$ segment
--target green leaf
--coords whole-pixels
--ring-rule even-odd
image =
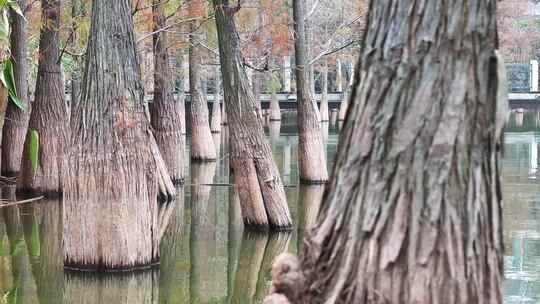
[[[34,218],[34,221],[32,226],[31,239],[31,255],[35,257],[39,257],[40,255],[40,238],[39,223],[38,223],[36,218]]]
[[[26,20],[24,14],[16,1],[12,0],[11,0],[7,2],[7,4],[13,11],[19,15],[25,20]]]
[[[13,256],[17,256],[21,254],[23,252],[25,244],[23,239],[22,238],[17,240],[13,247],[10,255]]]
[[[29,156],[31,163],[32,169],[34,174],[36,173],[39,163],[39,135],[37,131],[35,130],[31,130],[30,133],[30,143],[29,151],[30,155]]]
[[[3,74],[1,80],[5,86],[8,90],[10,100],[19,108],[24,111],[25,109],[23,102],[18,98],[17,93],[14,77],[13,65],[13,61],[14,60],[10,59],[6,61],[5,60],[4,65]]]

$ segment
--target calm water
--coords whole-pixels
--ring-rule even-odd
[[[229,181],[227,135],[225,131],[213,140],[221,142],[220,161],[214,164],[194,164],[185,168],[189,176],[185,186],[178,188],[178,195],[173,216],[161,246],[161,263],[158,269],[128,274],[100,274],[64,272],[62,265],[61,240],[61,204],[56,201],[44,201],[20,207],[0,208],[0,303],[130,303],[260,303],[270,288],[269,270],[274,257],[284,251],[297,252],[306,229],[314,220],[323,190],[322,186],[298,186],[296,126],[291,121],[270,125],[268,130],[275,158],[284,180],[289,204],[297,229],[289,233],[263,234],[243,230],[237,196]],[[540,173],[538,169],[538,143],[540,139],[540,114],[532,113],[513,114],[505,138],[505,158],[503,162],[504,207],[505,227],[504,235],[505,247],[506,303],[540,303]],[[331,160],[335,154],[338,140],[337,130],[330,126],[327,138],[327,152]]]

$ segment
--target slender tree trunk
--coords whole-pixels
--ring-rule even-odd
[[[305,23],[306,5],[306,0],[293,0],[293,7],[295,30],[296,81],[297,83],[297,96],[299,141],[298,156],[300,176],[301,181],[307,183],[325,183],[328,179],[328,175],[324,147],[316,103],[313,102],[310,90],[310,83],[307,79],[309,68],[307,64],[306,35]]]
[[[244,222],[248,226],[266,229],[290,229],[292,224],[283,185],[268,142],[265,138],[262,124],[255,111],[256,107],[252,91],[249,86],[240,51],[240,44],[234,20],[234,15],[237,10],[229,6],[228,0],[213,0],[216,16],[224,91],[224,99],[227,106],[227,115],[230,120],[230,137],[232,167],[235,173],[235,181],[239,194]]]
[[[277,91],[273,85],[273,78],[271,72],[269,74],[269,78],[271,90],[271,98],[268,117],[269,115],[269,121],[281,121],[281,112],[278,98]]]
[[[367,27],[367,32],[351,99],[350,109],[342,132],[333,180],[327,187],[315,229],[306,241],[303,252],[302,265],[308,289],[302,300],[290,299],[296,303],[502,303],[503,257],[500,166],[501,136],[507,113],[506,74],[502,57],[497,53],[496,0],[453,1],[451,5],[443,6],[438,2],[387,0],[371,0]],[[416,25],[411,31],[403,24]]]
[[[11,32],[10,36],[11,52],[14,63],[14,70],[15,84],[18,96],[25,108],[23,111],[12,102],[8,103],[6,113],[2,139],[2,160],[1,169],[3,175],[14,176],[19,172],[23,150],[25,137],[27,130],[30,113],[30,105],[29,101],[27,47],[27,21],[11,9],[9,13],[10,18]],[[27,0],[16,0],[20,7],[24,12],[27,4]]]
[[[329,116],[328,95],[328,62],[326,57],[323,62],[322,71],[322,79],[321,83],[322,89],[321,96],[320,109],[320,113],[321,121],[324,122],[328,122],[329,120]]]
[[[158,194],[167,198],[173,197],[175,190],[150,128],[150,122],[145,113],[142,84],[133,31],[132,6],[129,0],[110,1],[106,0],[94,0],[92,10],[92,25],[86,59],[86,65],[80,103],[76,104],[75,115],[71,121],[72,128],[71,141],[65,163],[63,224],[64,263],[69,268],[106,270],[127,269],[153,264],[159,260],[159,241],[167,222],[160,217]]]
[[[262,74],[261,76],[260,72],[255,71],[253,77],[253,90],[254,98],[256,106],[256,110],[257,114],[260,119],[264,119],[263,118],[261,103],[261,80]]]
[[[216,79],[215,82],[215,86],[214,101],[212,107],[211,129],[212,133],[221,133],[221,109],[220,102],[221,92],[220,73],[219,68],[215,74]],[[219,143],[214,142],[216,149],[216,153],[219,149]]]
[[[157,144],[162,154],[170,175],[173,181],[179,183],[184,183],[184,172],[185,163],[184,156],[185,143],[184,141],[185,137],[182,133],[183,115],[183,104],[174,98],[174,86],[172,72],[169,61],[167,31],[162,31],[153,36],[154,60],[154,92],[153,103],[151,109],[151,120]],[[165,5],[162,0],[153,0],[153,17],[154,31],[158,31],[166,26]]]
[[[201,83],[202,63],[201,63],[203,51],[199,45],[202,39],[202,30],[200,24],[200,20],[191,21],[191,33],[189,47],[189,70],[191,103],[191,159],[197,161],[213,161],[217,160],[216,150],[213,143],[210,126],[208,106]],[[201,0],[189,0],[189,6],[190,14],[196,18],[203,9],[205,3]]]
[[[338,113],[339,113],[338,109],[335,109],[335,108],[331,110],[330,119],[330,125],[335,126],[338,121]]]
[[[62,190],[62,164],[65,152],[68,133],[68,113],[65,98],[64,82],[61,76],[61,66],[59,61],[60,51],[60,32],[61,0],[42,0],[41,4],[42,10],[42,24],[47,24],[41,28],[39,51],[40,55],[34,104],[29,123],[29,131],[26,137],[24,153],[22,161],[19,187],[25,190],[53,194],[59,194]],[[29,155],[31,138],[34,131],[39,135],[38,164],[36,171],[33,167]]]
[[[338,119],[340,121],[344,121],[346,117],[349,105],[349,89],[346,89],[343,93],[343,99],[340,105]]]

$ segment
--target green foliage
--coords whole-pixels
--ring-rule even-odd
[[[23,238],[19,238],[14,245],[10,254],[12,256],[19,256],[22,252],[23,254],[25,244]]]
[[[31,255],[35,257],[39,257],[40,255],[40,238],[39,223],[38,223],[36,218],[35,217],[32,225],[31,240]]]
[[[0,76],[0,79],[5,87],[8,89],[9,96],[9,100],[13,102],[17,107],[24,111],[25,109],[23,102],[18,98],[16,88],[14,77],[13,64],[13,59],[9,59],[4,62],[3,72]]]
[[[39,135],[37,131],[35,130],[31,130],[30,133],[29,152],[29,156],[31,163],[33,173],[35,174],[37,170],[39,163]]]

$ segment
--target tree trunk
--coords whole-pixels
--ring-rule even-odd
[[[380,1],[371,0],[367,27],[367,32],[351,99],[350,109],[342,132],[333,180],[327,187],[315,229],[304,245],[302,262],[308,290],[303,301],[290,300],[299,303],[502,303],[503,258],[500,167],[501,135],[506,117],[507,99],[504,59],[497,53],[496,0],[453,1],[451,5],[441,5],[436,1],[431,2],[390,0]],[[415,25],[412,31],[405,25]]]
[[[175,190],[150,128],[150,122],[145,113],[142,84],[133,31],[132,6],[129,0],[110,1],[106,0],[94,0],[92,10],[92,25],[87,53],[81,101],[76,105],[75,114],[71,121],[72,128],[71,141],[65,163],[63,224],[64,262],[68,268],[107,270],[128,269],[151,265],[159,260],[159,243],[163,228],[167,224],[165,220],[161,220],[158,199],[158,194],[167,198],[173,197]]]
[[[226,103],[224,99],[221,107],[221,111],[222,125],[228,125],[228,121],[226,109]]]
[[[343,99],[340,105],[338,119],[340,121],[344,121],[346,117],[348,109],[349,104],[349,89],[346,89],[343,93]]]
[[[189,70],[191,103],[191,159],[195,161],[217,161],[216,150],[213,143],[210,126],[208,106],[201,83],[202,63],[201,63],[203,51],[199,45],[202,39],[202,30],[200,21],[197,16],[203,10],[204,2],[200,0],[189,0],[189,7],[190,15],[197,19],[191,22],[191,33],[189,47]]]
[[[4,86],[3,84],[0,84],[0,130],[4,130],[3,129],[5,122],[6,113],[7,109],[7,105],[9,101],[8,98],[8,91]],[[0,146],[0,166],[2,162],[1,156],[3,153],[3,149],[1,145]],[[2,140],[2,132],[0,132],[0,143]]]
[[[174,80],[169,61],[167,31],[161,31],[153,36],[154,60],[154,90],[153,103],[151,109],[151,121],[157,144],[163,157],[169,173],[173,181],[177,183],[183,183],[185,175],[184,172],[185,163],[184,156],[185,142],[185,137],[182,133],[183,115],[183,104],[174,98]],[[166,26],[165,5],[162,0],[153,0],[153,7],[152,5],[154,31],[158,31]]]
[[[14,70],[15,84],[18,96],[25,108],[23,111],[11,102],[8,103],[6,113],[2,139],[2,175],[14,176],[19,172],[23,150],[25,137],[27,130],[30,113],[29,93],[28,82],[27,37],[27,22],[24,18],[13,11],[9,10],[11,30],[10,39],[11,49],[11,53],[14,63]],[[27,0],[18,0],[17,2],[24,13],[27,4]]]
[[[300,180],[306,183],[325,183],[328,179],[328,175],[323,140],[318,116],[316,103],[313,102],[310,90],[310,82],[308,81],[309,67],[307,63],[306,36],[305,22],[306,6],[306,0],[293,0],[293,13],[294,17],[296,69],[297,93],[298,120],[299,138],[298,156]]]
[[[215,75],[216,75],[215,87],[214,100],[212,107],[211,129],[212,133],[220,133],[221,131],[221,108],[220,104],[221,88],[220,80],[219,79],[220,71],[218,70]],[[219,148],[219,144],[218,143],[214,143],[216,148],[216,153]]]
[[[272,121],[281,121],[281,112],[278,98],[276,90],[273,87],[271,90],[271,98],[269,112],[269,120]]]
[[[330,121],[330,125],[335,126],[338,121],[338,109],[335,109],[335,108],[331,110]]]
[[[73,70],[71,74],[71,99],[69,105],[69,115],[74,108],[74,105],[79,101],[81,92],[81,83],[83,64],[83,59],[79,56],[74,56],[74,62],[75,62]],[[71,12],[72,16],[72,29],[71,46],[75,49],[80,49],[79,42],[79,27],[81,20],[85,15],[85,3],[81,0],[72,0],[72,8]]]
[[[238,34],[234,20],[234,14],[237,10],[229,6],[228,0],[213,0],[216,16],[224,91],[224,99],[227,106],[227,115],[230,120],[230,130],[231,160],[233,169],[235,173],[235,181],[239,194],[244,222],[248,226],[265,229],[290,229],[292,224],[283,185],[268,142],[265,138],[262,124],[256,113],[256,106],[252,91],[249,86],[242,59]]]
[[[264,119],[263,118],[261,103],[261,78],[262,76],[260,72],[256,71],[254,71],[253,78],[253,90],[254,98],[256,106],[256,110],[257,114],[260,119]]]
[[[320,113],[321,121],[324,122],[328,122],[329,120],[329,116],[328,95],[328,62],[326,58],[325,58],[323,62],[322,71],[322,80],[321,84],[322,88],[321,96],[320,109]]]
[[[61,66],[59,61],[60,51],[60,38],[59,31],[61,26],[60,22],[61,0],[42,0],[41,4],[42,10],[42,23],[48,25],[41,28],[39,51],[40,55],[35,97],[29,123],[29,131],[26,137],[24,153],[22,161],[19,183],[19,187],[25,190],[57,195],[62,191],[62,164],[64,157],[68,132],[68,113],[65,98],[64,82],[61,76]],[[29,154],[32,135],[34,131],[38,133],[39,138],[38,161],[38,169],[34,170]]]

